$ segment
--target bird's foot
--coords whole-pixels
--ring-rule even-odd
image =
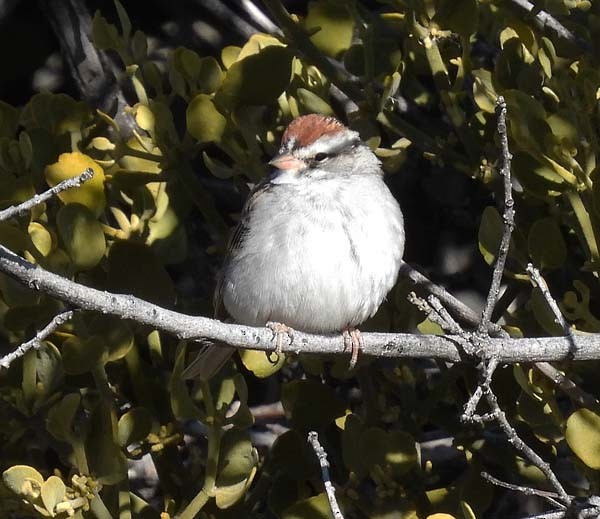
[[[349,365],[349,370],[351,371],[355,368],[358,358],[359,353],[363,346],[363,341],[361,333],[357,328],[352,327],[348,327],[343,330],[344,350],[350,349],[351,353],[351,357]]]
[[[267,322],[266,327],[272,331],[273,335],[272,340],[276,340],[276,347],[275,352],[277,355],[281,355],[285,337],[287,336],[290,345],[294,342],[294,330],[286,325],[282,323],[276,322]]]

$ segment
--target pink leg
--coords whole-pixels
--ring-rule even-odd
[[[284,337],[288,336],[290,346],[293,342],[294,338],[294,330],[286,325],[282,323],[274,322],[267,322],[266,327],[270,329],[273,333],[273,338],[276,342],[276,348],[275,353],[279,355],[280,353],[281,355],[284,342]]]
[[[356,328],[352,327],[347,327],[343,332],[344,348],[346,351],[349,347],[351,351],[351,359],[349,365],[349,371],[353,370],[356,365],[358,358],[359,353],[363,346],[363,341],[360,330]]]

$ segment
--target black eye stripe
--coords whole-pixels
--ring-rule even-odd
[[[319,162],[323,161],[329,157],[329,154],[321,152],[315,155],[314,158],[317,162]]]

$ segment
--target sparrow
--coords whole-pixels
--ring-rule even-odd
[[[293,338],[293,329],[320,334],[342,332],[345,344],[352,347],[352,368],[362,341],[357,326],[374,315],[396,282],[403,255],[405,238],[402,212],[396,200],[384,182],[381,163],[356,132],[348,128],[335,118],[311,113],[294,119],[283,133],[279,154],[268,163],[273,169],[250,193],[229,244],[221,275],[215,291],[215,317],[229,317],[239,324],[270,327],[277,335],[277,349],[281,349],[283,333]],[[209,378],[219,370],[233,352],[233,348],[213,344],[203,348],[183,373],[184,378]]]

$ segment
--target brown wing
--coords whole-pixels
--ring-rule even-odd
[[[220,272],[218,277],[213,300],[214,312],[214,317],[220,320],[224,320],[229,316],[223,304],[222,298],[224,273],[230,259],[242,246],[249,229],[251,213],[256,202],[260,195],[272,188],[272,184],[265,178],[257,184],[250,193],[242,210],[239,221],[234,230],[229,240],[227,248],[227,253],[224,260],[223,267]]]
[[[255,186],[247,200],[240,216],[240,221],[235,228],[229,241],[223,268],[217,280],[214,297],[214,314],[217,319],[224,320],[229,317],[222,301],[223,281],[223,274],[231,257],[241,248],[249,227],[252,209],[258,197],[270,188],[271,184],[265,179]],[[217,344],[208,342],[202,346],[194,359],[185,369],[182,374],[183,379],[197,378],[207,380],[214,376],[228,360],[235,349],[222,344]]]

